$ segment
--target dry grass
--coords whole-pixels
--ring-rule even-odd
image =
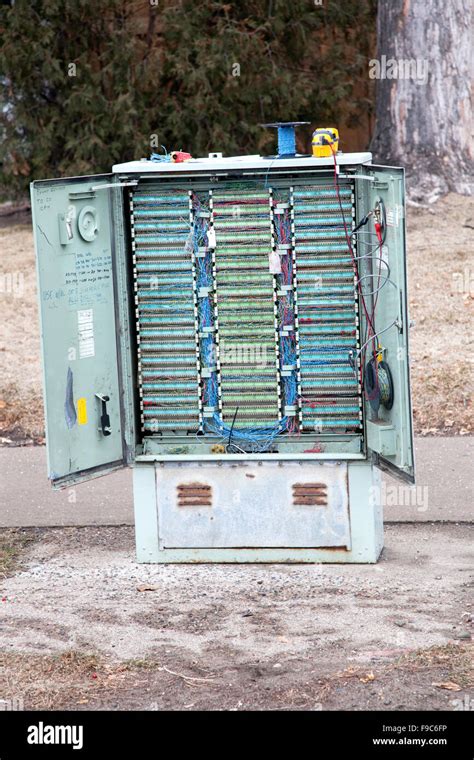
[[[472,311],[474,291],[474,269],[471,238],[474,225],[471,199],[451,194],[429,209],[408,209],[408,248],[410,311],[416,327],[411,333],[411,358],[415,427],[417,434],[466,434],[474,431],[472,400]],[[32,234],[29,226],[14,226],[0,229],[1,255],[0,274],[11,276],[13,286],[20,285],[20,291],[5,292],[5,284],[0,290],[0,354],[3,368],[0,384],[0,428],[4,437],[16,439],[30,438],[41,443],[44,435],[39,347],[40,347]]]
[[[20,696],[23,701],[23,709],[46,710],[75,709],[93,709],[96,702],[109,700],[113,702],[126,692],[134,692],[145,684],[143,670],[147,671],[150,677],[158,670],[162,670],[156,662],[137,664],[133,661],[109,663],[103,658],[93,653],[85,653],[72,649],[59,654],[51,655],[8,653],[0,653],[0,694]],[[164,678],[169,681],[169,674],[163,673]],[[145,701],[149,703],[149,697],[144,695]]]
[[[450,644],[417,650],[406,654],[395,664],[398,669],[422,671],[436,669],[442,670],[443,680],[456,684],[462,689],[474,687],[474,644]]]
[[[472,237],[474,218],[471,199],[451,194],[428,210],[408,210],[408,247],[410,314],[416,325],[411,334],[411,364],[413,387],[415,430],[420,434],[450,433],[473,433],[472,383],[474,268]]]
[[[96,685],[99,661],[95,655],[82,653],[72,650],[59,655],[44,655],[0,654],[0,694],[21,696],[24,709],[48,710],[59,709],[73,700],[78,704],[87,704],[89,693]]]
[[[445,645],[413,650],[404,654],[393,662],[382,665],[373,666],[369,669],[365,666],[351,666],[342,671],[334,673],[326,679],[325,683],[330,684],[334,682],[355,679],[363,683],[368,683],[396,671],[411,672],[441,671],[445,681],[450,681],[457,684],[462,689],[474,686],[474,644],[458,644],[450,643]]]
[[[40,345],[35,263],[32,232],[30,226],[0,228],[0,239],[2,251],[0,266],[0,354],[2,369],[0,384],[0,430],[4,431],[3,435],[17,439],[25,438],[42,439],[44,434]]]
[[[22,552],[25,547],[36,539],[36,532],[30,529],[12,528],[0,529],[0,581],[8,576],[13,574],[20,564]]]
[[[70,650],[58,655],[43,655],[12,653],[0,654],[0,693],[12,697],[22,698],[24,709],[47,710],[72,709],[116,709],[117,704],[130,704],[132,709],[149,709],[152,698],[160,699],[173,692],[176,704],[182,706],[191,699],[204,700],[199,706],[204,710],[209,699],[209,709],[228,709],[242,693],[221,689],[231,675],[223,671],[216,675],[216,680],[188,674],[195,669],[181,663],[175,664],[182,672],[162,666],[156,660],[136,660],[121,662],[108,662],[95,654]],[[282,690],[281,685],[272,675],[270,691],[259,689],[253,679],[252,699],[254,708],[280,707],[284,709],[305,708],[321,700],[331,708],[332,701],[342,709],[353,708],[354,699],[363,705],[369,691],[375,701],[373,707],[380,709],[381,694],[390,694],[395,699],[404,699],[403,695],[410,684],[423,689],[425,709],[433,702],[437,709],[446,708],[446,701],[474,685],[472,667],[473,645],[449,644],[410,652],[393,662],[368,668],[352,666],[318,678],[313,660],[307,662],[308,669],[295,674],[291,688]],[[440,684],[457,686],[460,690],[444,690]],[[232,680],[237,677],[232,669]]]

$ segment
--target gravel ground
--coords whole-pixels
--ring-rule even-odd
[[[386,547],[379,565],[346,567],[338,565],[288,566],[136,565],[133,553],[133,534],[130,528],[33,529],[31,544],[25,541],[14,571],[1,583],[0,694],[20,695],[27,708],[165,709],[460,709],[464,699],[472,699],[472,602],[469,576],[472,529],[465,525],[423,525],[412,526],[392,525],[386,530]]]
[[[415,327],[411,334],[411,349],[415,430],[420,435],[447,434],[465,434],[474,431],[474,419],[471,400],[473,340],[472,335],[472,310],[474,291],[472,232],[474,221],[471,199],[451,194],[428,209],[408,208],[408,248],[410,311]],[[0,435],[13,440],[31,439],[42,442],[44,435],[42,409],[40,360],[33,245],[31,226],[12,226],[0,229],[1,258],[0,263],[0,356],[2,360],[2,375],[0,381]]]

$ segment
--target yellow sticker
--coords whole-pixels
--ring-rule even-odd
[[[77,417],[79,425],[84,425],[88,423],[87,416],[87,405],[86,398],[78,398],[77,405]]]

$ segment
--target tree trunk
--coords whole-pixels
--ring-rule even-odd
[[[472,106],[470,97],[471,75],[470,51],[472,28],[471,0],[379,0],[377,24],[377,59],[370,62],[369,76],[376,79],[376,125],[371,147],[376,160],[388,164],[398,164],[406,166],[409,196],[415,201],[432,202],[448,191],[472,195],[473,155],[471,132]]]

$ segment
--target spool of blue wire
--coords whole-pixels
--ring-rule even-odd
[[[267,128],[274,128],[278,129],[278,157],[296,156],[296,146],[295,127],[308,124],[310,122],[276,122],[274,123],[263,124],[260,126]]]

